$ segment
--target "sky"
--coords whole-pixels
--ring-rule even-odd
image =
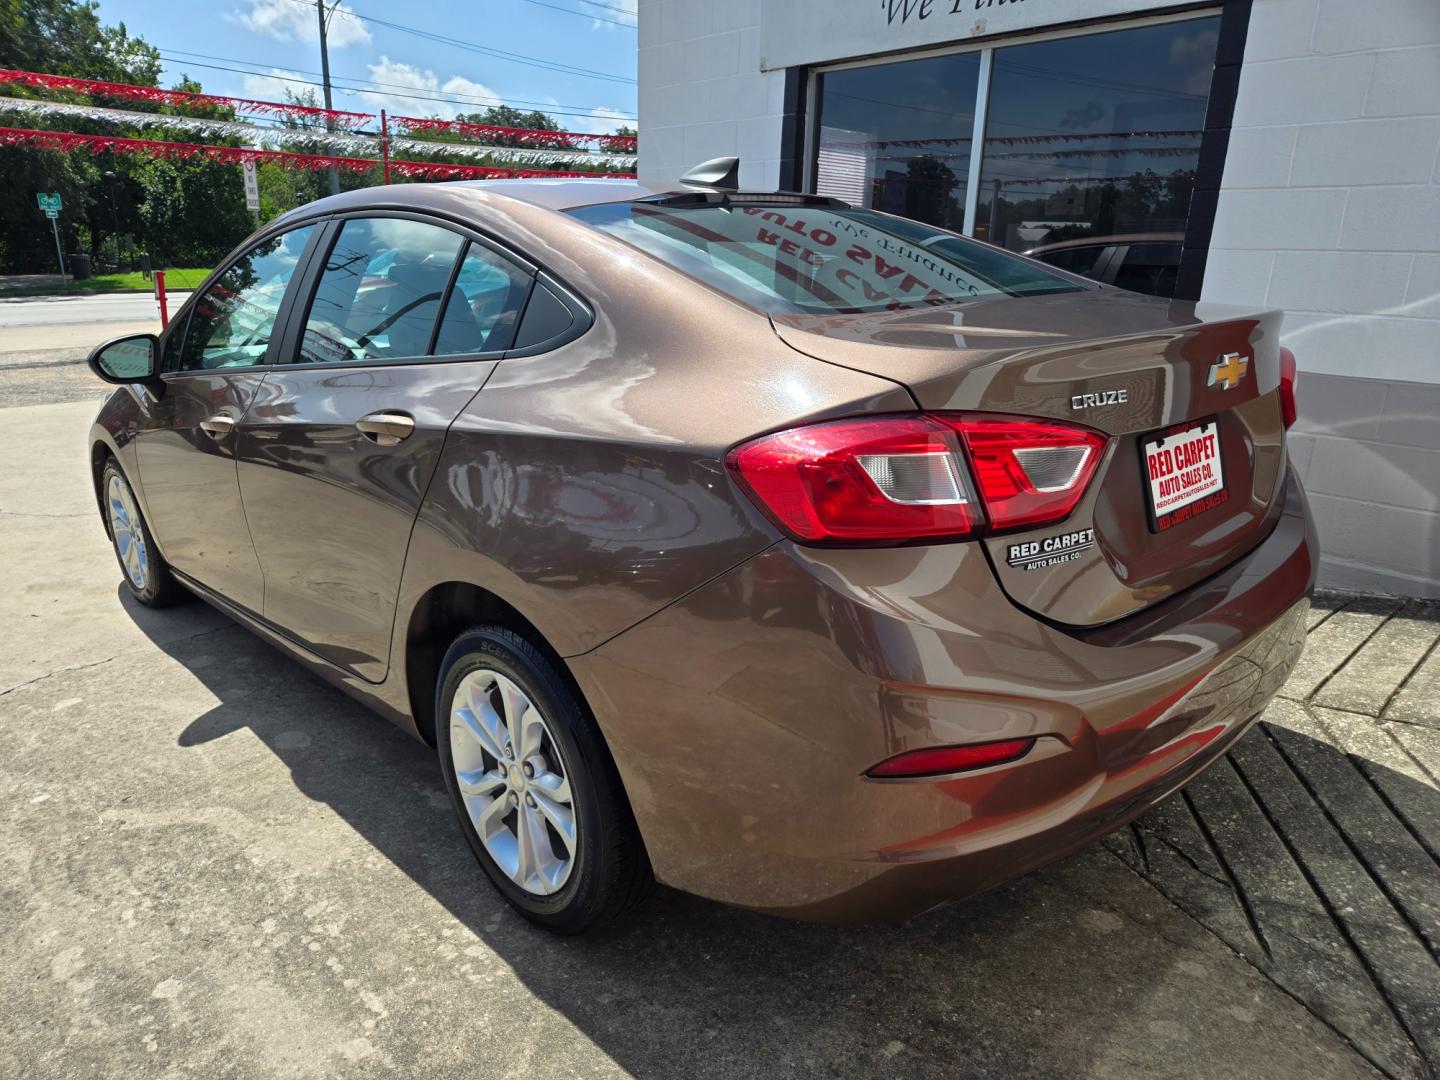
[[[435,0],[406,4],[343,0],[330,19],[328,37],[335,108],[365,112],[385,109],[395,115],[448,118],[499,103],[549,112],[563,129],[607,134],[623,123],[634,127],[636,55],[635,0]],[[99,14],[105,24],[119,23],[160,50],[165,66],[160,85],[171,86],[184,74],[201,82],[206,93],[283,101],[285,90],[318,89],[320,64],[315,0],[226,0],[200,5],[191,0],[100,0]]]

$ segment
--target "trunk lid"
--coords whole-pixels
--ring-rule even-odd
[[[1279,406],[1279,313],[1161,299],[1107,289],[1057,295],[986,300],[914,311],[772,318],[778,335],[790,346],[820,360],[893,379],[907,387],[923,410],[978,411],[1064,420],[1102,431],[1111,438],[1083,500],[1065,523],[983,539],[1001,586],[1015,603],[1062,625],[1094,626],[1134,613],[1214,574],[1253,548],[1268,534],[1278,516],[1285,461],[1284,427]],[[1152,515],[1152,470],[1161,507],[1213,485],[1213,479],[1186,490],[1194,477],[1212,474],[1218,463],[1224,495],[1210,493],[1168,514]]]

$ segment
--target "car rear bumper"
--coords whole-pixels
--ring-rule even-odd
[[[1076,631],[1046,624],[1006,600],[979,544],[876,550],[816,550],[779,543],[590,653],[570,661],[614,752],[658,877],[675,887],[751,908],[824,921],[895,920],[974,893],[1076,849],[1147,810],[1213,762],[1250,725],[1298,660],[1318,553],[1301,488],[1291,475],[1279,524],[1259,546],[1220,574],[1141,613],[1094,630]],[[908,749],[1034,735],[1035,747],[1019,761],[942,780],[877,781],[863,777],[869,766]]]

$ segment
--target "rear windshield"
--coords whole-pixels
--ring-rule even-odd
[[[568,211],[578,218],[737,299],[769,313],[823,314],[902,310],[1008,296],[1028,296],[1077,291],[1087,288],[1030,262],[950,232],[905,219],[859,209],[779,204],[675,206],[653,203],[604,203]]]

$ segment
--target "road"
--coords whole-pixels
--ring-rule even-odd
[[[83,364],[92,347],[112,337],[160,330],[157,302],[147,293],[82,296],[0,297],[0,406],[78,400],[93,396],[100,384]],[[190,293],[170,293],[172,313]]]
[[[1228,758],[1132,830],[987,895],[900,928],[832,929],[754,915],[663,890],[631,922],[587,939],[554,939],[515,916],[483,879],[454,826],[433,754],[200,603],[156,613],[130,602],[100,526],[87,477],[85,435],[103,389],[90,384],[86,401],[0,408],[0,563],[8,568],[0,602],[0,995],[0,1077],[489,1077],[794,1078],[829,1077],[1268,1077],[1299,1080],[1425,1076],[1440,1033],[1440,876],[1440,649],[1436,609],[1370,598],[1320,597],[1305,657],[1263,722]]]
[[[149,294],[136,292],[87,295],[64,295],[33,297],[5,297],[0,293],[0,330],[41,325],[87,324],[92,325],[123,324],[158,324],[158,308],[156,299]],[[189,293],[170,292],[172,311]]]

